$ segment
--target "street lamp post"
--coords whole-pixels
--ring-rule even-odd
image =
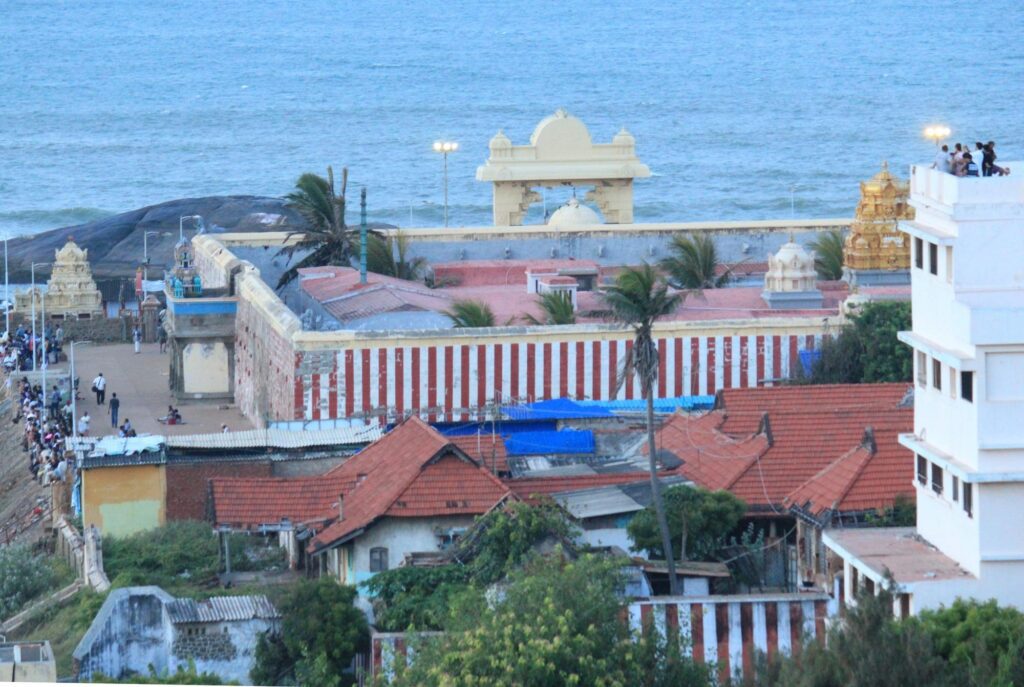
[[[157,231],[148,231],[144,233],[144,259],[143,268],[144,272],[143,279],[148,281],[148,266],[149,262],[148,253],[148,235],[158,235],[161,233]]]
[[[86,345],[93,342],[86,340],[84,341],[72,341],[70,347],[70,380],[72,404],[72,437],[77,437],[77,395],[75,385],[76,376],[75,365],[75,345]]]
[[[36,341],[36,322],[35,303],[36,299],[35,290],[35,268],[38,266],[45,266],[51,264],[48,262],[40,262],[38,263],[31,263],[30,267],[31,277],[31,289],[32,299],[31,308],[32,330],[32,340],[33,372],[37,370]],[[45,333],[45,321],[42,326]]]
[[[924,130],[924,136],[934,142],[937,147],[939,146],[941,142],[949,137],[951,133],[951,131],[949,127],[942,125],[929,125]]]
[[[434,151],[442,154],[443,158],[444,180],[444,226],[448,227],[448,183],[447,160],[448,154],[458,150],[459,144],[453,141],[445,141],[439,140],[434,142],[433,147]]]
[[[8,243],[9,237],[5,235],[4,240],[4,263],[5,285],[4,299],[5,311],[5,330],[10,338],[10,313],[11,307],[9,289],[8,253]]]
[[[201,224],[202,220],[202,216],[198,215],[191,215],[187,216],[180,216],[179,221],[179,239],[182,240],[184,239],[183,228],[183,224],[185,220],[198,220]]]

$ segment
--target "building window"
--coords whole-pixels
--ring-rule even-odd
[[[923,269],[923,239],[914,237],[914,247],[915,267],[919,269]]]
[[[376,573],[388,570],[388,549],[384,547],[376,547],[370,549],[370,572]]]
[[[936,275],[938,274],[938,245],[929,242],[929,270],[931,274]]]
[[[948,371],[948,392],[950,398],[955,399],[956,397],[956,379],[957,373],[954,368],[950,367]]]
[[[942,496],[943,490],[943,469],[937,465],[933,464],[932,467],[932,488],[935,493]]]
[[[923,456],[917,455],[917,481],[923,486],[927,484],[927,461]]]
[[[952,501],[956,503],[959,499],[959,478],[954,475],[951,476],[952,484]]]
[[[960,371],[960,395],[962,399],[968,402],[973,402],[973,372],[967,371]]]
[[[963,485],[963,497],[962,501],[964,510],[969,517],[973,517],[973,484],[965,482]]]
[[[936,359],[932,359],[932,380],[934,388],[941,391],[942,387],[942,366],[940,361]]]
[[[952,246],[946,246],[945,251],[946,264],[945,269],[945,277],[947,282],[951,284],[953,280],[953,265]]]
[[[917,381],[920,387],[924,388],[927,384],[927,355],[923,352],[917,351]]]

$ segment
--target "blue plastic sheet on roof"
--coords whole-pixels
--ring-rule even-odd
[[[505,439],[506,451],[509,456],[558,454],[592,454],[595,450],[595,445],[593,432],[589,430],[564,430],[560,431],[522,432],[511,435]]]
[[[821,356],[821,350],[803,350],[799,352],[799,357],[804,374],[809,376],[811,373],[814,365]]]
[[[671,413],[677,410],[709,410],[714,406],[715,395],[696,395],[654,399],[654,408],[656,413]],[[577,404],[586,408],[598,408],[606,410],[612,413],[617,412],[642,412],[646,410],[646,402],[642,398],[633,400],[587,401],[576,401]]]
[[[579,402],[565,398],[534,402],[520,406],[514,406],[503,409],[507,417],[514,420],[543,420],[599,419],[614,416],[611,411],[600,407],[586,406]]]
[[[502,419],[493,422],[493,428],[498,434],[507,435],[527,431],[555,431],[557,427],[557,420],[535,420],[511,421]],[[492,421],[486,421],[433,423],[433,427],[444,436],[471,436],[479,433],[490,434],[492,430]]]

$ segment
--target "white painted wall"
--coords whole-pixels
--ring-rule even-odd
[[[220,341],[210,343],[190,343],[185,346],[182,355],[184,391],[188,393],[227,393],[231,391],[230,384],[228,353],[226,345]]]
[[[385,518],[371,526],[364,534],[355,540],[352,547],[353,557],[351,566],[355,574],[348,582],[354,584],[364,581],[370,577],[370,549],[377,547],[384,547],[388,548],[389,570],[398,567],[407,553],[440,551],[439,540],[434,529],[465,528],[473,524],[474,516],[443,516],[434,518]]]

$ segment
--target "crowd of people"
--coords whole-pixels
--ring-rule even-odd
[[[57,364],[63,351],[64,337],[63,327],[59,325],[55,328],[46,328],[34,334],[22,325],[17,328],[13,334],[5,332],[0,339],[0,353],[5,371],[9,373],[34,369],[50,364]]]
[[[35,479],[46,485],[56,480],[63,481],[68,473],[64,438],[70,435],[72,430],[72,407],[70,398],[65,399],[60,389],[55,385],[48,395],[40,385],[31,385],[27,377],[19,381],[15,397],[17,401],[14,423],[22,422],[24,430],[23,448],[29,455],[29,469]]]
[[[972,151],[970,144],[962,143],[956,143],[952,151],[947,144],[942,146],[933,163],[932,168],[960,177],[995,176],[1004,176],[1010,174],[1010,169],[996,164],[997,157],[994,140],[984,144],[978,141]]]

